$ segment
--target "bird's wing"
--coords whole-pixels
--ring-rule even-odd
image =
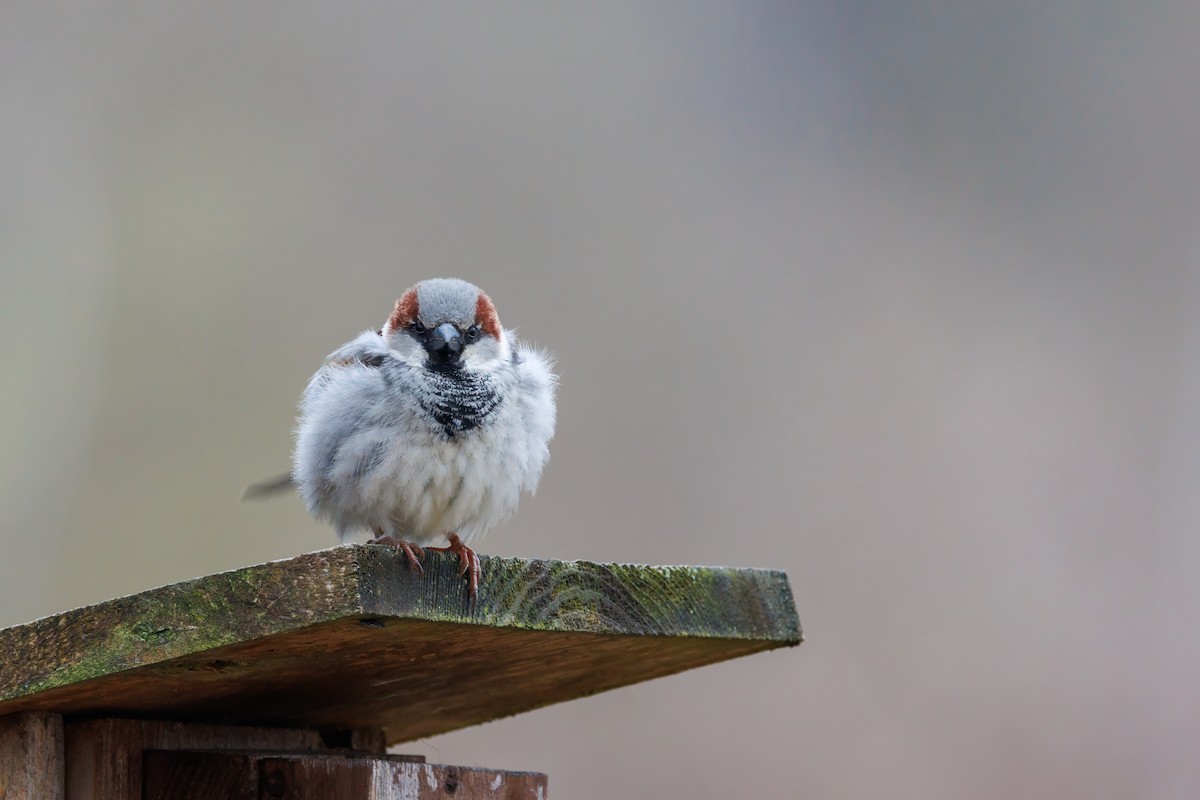
[[[360,366],[377,369],[383,366],[391,356],[379,333],[374,331],[367,331],[329,355],[310,383],[310,392],[313,384],[324,385],[328,384],[333,372],[347,367]],[[295,488],[297,484],[293,473],[285,473],[247,486],[243,492],[241,500],[263,499]]]
[[[326,359],[324,366],[329,367],[350,366],[358,364],[375,368],[382,366],[386,360],[393,357],[379,333],[375,331],[367,331],[357,337],[329,355]]]
[[[366,472],[379,463],[380,455],[397,436],[408,401],[407,365],[391,351],[376,332],[369,330],[332,353],[310,381],[302,397],[293,462],[294,475],[305,502],[312,508],[347,486],[362,480]]]

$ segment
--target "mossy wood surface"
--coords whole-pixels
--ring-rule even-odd
[[[699,567],[657,567],[481,557],[482,579],[477,602],[471,607],[453,555],[429,552],[423,576],[414,573],[396,550],[377,546],[346,546],[200,578],[83,608],[0,631],[0,715],[27,710],[106,716],[135,715],[183,720],[319,728],[384,728],[389,742],[411,740],[718,661],[801,642],[801,633],[787,577],[777,571]]]

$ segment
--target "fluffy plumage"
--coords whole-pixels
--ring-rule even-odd
[[[549,454],[548,444],[554,432],[556,379],[546,354],[519,343],[513,333],[502,329],[492,301],[473,284],[454,279],[434,279],[420,283],[402,295],[381,331],[366,331],[331,354],[311,379],[301,399],[291,479],[312,514],[333,524],[342,540],[364,532],[400,543],[426,544],[454,534],[465,544],[477,539],[516,510],[521,492],[534,492]],[[451,537],[452,549],[465,552]]]

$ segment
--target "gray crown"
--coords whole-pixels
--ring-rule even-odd
[[[434,327],[445,322],[451,322],[463,330],[476,322],[477,304],[481,291],[477,286],[463,280],[450,278],[437,278],[423,281],[417,285],[418,314],[422,323],[428,327]]]

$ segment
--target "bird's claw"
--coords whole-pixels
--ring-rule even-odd
[[[459,578],[467,576],[469,581],[469,593],[472,604],[476,601],[481,570],[480,560],[474,550],[464,543],[456,533],[447,534],[450,544],[444,547],[428,547],[423,549],[414,543],[405,541],[384,533],[379,529],[375,529],[376,537],[368,543],[375,545],[389,545],[403,551],[412,567],[420,574],[425,574],[421,562],[424,557],[424,550],[455,553],[459,559],[457,574]]]
[[[376,537],[367,543],[375,545],[391,545],[404,552],[410,564],[422,576],[424,572],[421,561],[424,557],[424,550],[414,543],[401,540],[388,534],[384,534],[376,528]]]
[[[448,537],[450,544],[444,547],[429,547],[425,549],[436,551],[456,553],[459,559],[458,577],[468,576],[470,600],[474,603],[478,593],[479,578],[481,573],[481,566],[477,555],[474,550],[464,543],[456,533],[449,533]]]

